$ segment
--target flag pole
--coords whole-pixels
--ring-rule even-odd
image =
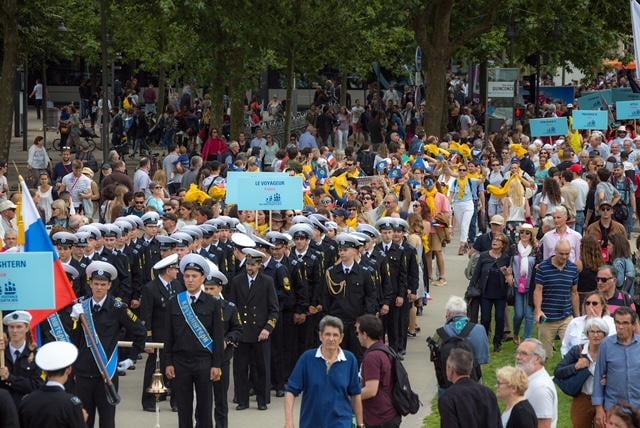
[[[4,334],[5,333],[0,331],[0,335],[1,333],[3,336],[3,342],[7,342],[4,344],[5,348],[0,351],[0,368],[4,368],[5,366],[5,350],[8,345],[8,340],[6,341],[4,341]],[[1,309],[0,310],[0,319],[3,319],[3,313]]]
[[[18,191],[20,195],[17,205],[16,209],[18,234],[17,235],[17,245],[20,249],[22,251],[25,244],[25,231],[24,220],[22,212],[23,198],[23,192],[24,190],[22,185],[23,179],[17,166],[15,162],[16,161],[12,161],[18,175]]]

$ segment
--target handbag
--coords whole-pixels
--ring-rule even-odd
[[[556,376],[554,376],[553,380],[564,393],[570,396],[575,397],[580,394],[585,381],[592,375],[588,368],[584,368],[579,370],[574,374],[568,378],[560,379]]]
[[[515,288],[512,286],[507,285],[507,290],[506,299],[507,305],[512,306],[516,305],[515,304]]]
[[[625,224],[629,216],[629,209],[624,203],[620,202],[614,206],[613,219],[620,223]]]

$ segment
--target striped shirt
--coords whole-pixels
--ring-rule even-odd
[[[553,265],[550,258],[541,263],[538,267],[536,273],[536,284],[543,285],[542,294],[542,300],[541,309],[544,313],[548,321],[559,321],[573,315],[572,292],[573,287],[577,286],[578,276],[578,270],[576,264],[568,260],[564,268],[560,269]]]

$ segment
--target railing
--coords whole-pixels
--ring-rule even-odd
[[[274,140],[279,146],[283,147],[289,142],[285,140],[285,118],[279,118],[261,122],[259,125],[255,125],[249,122],[245,122],[245,131],[246,135],[252,135],[254,129],[259,126],[266,134],[271,134]],[[290,131],[298,133],[306,128],[307,124],[306,118],[307,112],[296,112],[291,115]]]

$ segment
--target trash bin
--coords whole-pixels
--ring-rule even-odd
[[[57,128],[59,123],[60,111],[58,108],[53,107],[49,107],[47,110],[47,128]]]

